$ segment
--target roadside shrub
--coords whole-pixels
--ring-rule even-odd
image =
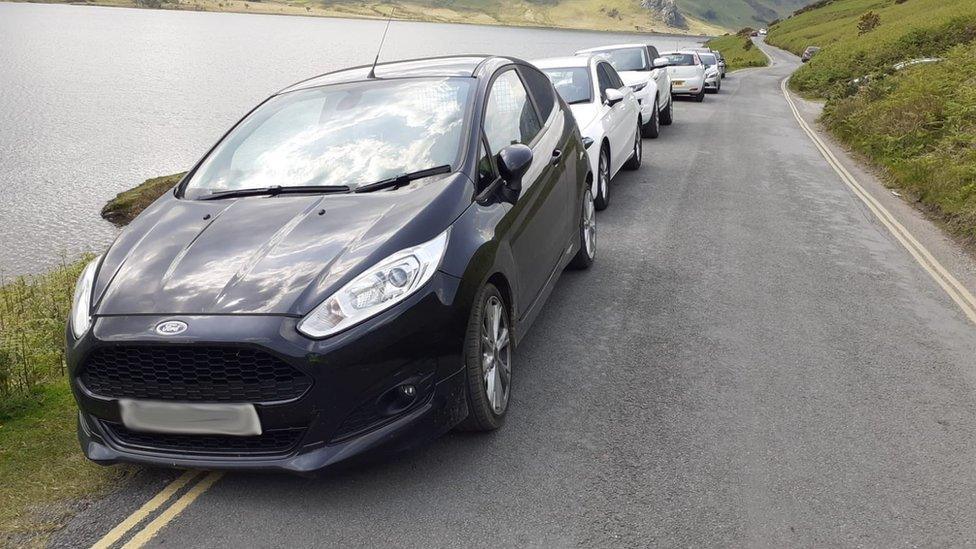
[[[880,26],[880,16],[872,11],[870,11],[861,16],[858,25],[859,36],[865,34]]]

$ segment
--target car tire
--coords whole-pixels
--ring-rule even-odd
[[[718,93],[721,91],[721,87],[722,83],[720,78],[717,82],[716,93]]]
[[[594,200],[596,210],[603,211],[609,206],[610,200],[609,196],[610,170],[609,151],[608,147],[605,143],[601,148],[598,169],[596,185],[596,196]]]
[[[644,124],[641,129],[643,137],[651,138],[654,139],[658,137],[660,133],[659,112],[659,102],[657,98],[655,98],[652,110],[651,120]]]
[[[636,170],[640,168],[642,164],[642,159],[643,153],[642,149],[643,145],[643,140],[640,127],[638,126],[635,136],[635,140],[632,152],[632,154],[623,167],[628,170]]]
[[[512,318],[506,301],[496,286],[488,282],[479,293],[473,305],[465,335],[464,345],[465,375],[468,415],[455,429],[463,431],[485,432],[495,430],[503,426],[511,395]]]
[[[670,126],[673,122],[673,108],[674,100],[672,95],[668,100],[668,104],[665,110],[660,113],[660,124],[666,126]]]
[[[579,270],[584,270],[589,268],[595,260],[597,239],[596,236],[596,222],[594,201],[590,189],[585,189],[579,228],[580,247],[576,254],[571,261],[569,265],[572,269]]]
[[[695,101],[700,103],[704,101],[706,93],[704,87],[703,87],[699,94],[695,96]]]

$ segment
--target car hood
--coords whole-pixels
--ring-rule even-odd
[[[580,103],[570,105],[571,112],[583,134],[586,135],[585,129],[597,119],[600,114],[600,104],[596,102]]]
[[[651,79],[651,73],[643,71],[624,71],[617,73],[626,86],[632,86],[644,83]]]
[[[285,195],[204,201],[179,199],[167,192],[131,224],[109,249],[99,270],[94,291],[96,315],[174,314],[279,314],[304,315],[351,278],[393,252],[428,240],[445,231],[472,201],[472,185],[467,177],[457,174],[418,181],[403,189],[360,194],[322,195]]]
[[[668,68],[669,73],[672,78],[691,78],[702,77],[704,73],[703,69],[698,66],[674,66]]]

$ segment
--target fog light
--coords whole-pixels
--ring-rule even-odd
[[[403,385],[399,387],[401,394],[407,397],[412,398],[416,395],[417,390],[414,385],[406,384],[408,385]]]

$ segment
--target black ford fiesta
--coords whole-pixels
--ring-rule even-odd
[[[502,425],[517,374],[512,351],[534,320],[565,266],[587,268],[594,259],[596,238],[588,163],[577,125],[545,75],[516,58],[470,56],[398,62],[331,73],[296,84],[271,97],[247,115],[169,192],[144,211],[80,277],[67,333],[71,384],[79,405],[79,437],[86,456],[100,464],[123,461],[184,467],[315,471],[366,453],[404,449],[455,428],[490,431]]]

